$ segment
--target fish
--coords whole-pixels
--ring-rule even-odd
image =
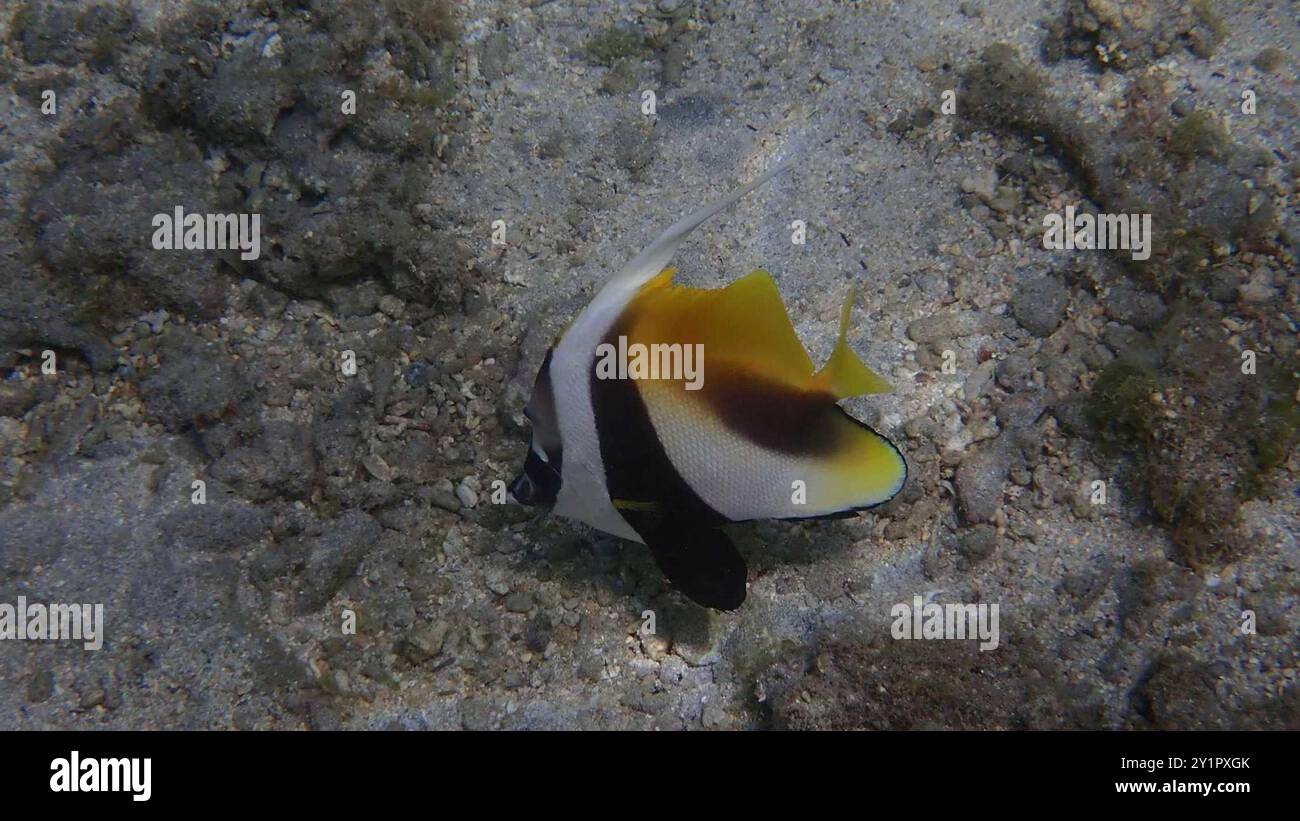
[[[890,384],[864,364],[848,343],[854,295],[851,289],[841,311],[837,344],[826,363],[818,370],[795,331],[773,276],[760,268],[717,290],[677,284],[671,259],[689,233],[790,166],[787,161],[673,224],[607,281],[546,352],[524,412],[532,431],[522,471],[508,487],[514,499],[648,548],[668,581],[695,603],[721,611],[739,609],[748,594],[748,566],[724,528],[733,523],[765,519],[845,518],[894,498],[905,485],[909,467],[899,447],[840,407],[842,399],[890,391]],[[698,351],[695,375],[681,366]]]

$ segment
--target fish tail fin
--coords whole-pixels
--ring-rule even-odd
[[[838,340],[833,352],[823,368],[814,375],[813,382],[815,386],[832,394],[838,399],[870,394],[890,392],[890,384],[864,364],[848,343],[848,333],[855,296],[855,289],[851,289],[842,308]]]

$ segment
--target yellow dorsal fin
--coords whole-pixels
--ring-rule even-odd
[[[645,283],[642,287],[643,292],[672,286],[677,270],[676,266],[667,266],[661,272]]]
[[[794,385],[807,385],[815,367],[793,328],[776,285],[769,273],[759,269],[721,289],[705,289],[672,285],[675,268],[669,267],[645,284],[629,306],[630,316],[629,341],[645,343],[703,343],[707,362],[755,369],[772,378]]]
[[[818,387],[832,394],[838,399],[891,391],[891,385],[865,365],[849,345],[847,337],[856,293],[851,289],[841,312],[839,335],[835,348],[825,365],[813,378],[813,383]]]
[[[847,337],[854,299],[852,290],[842,310],[837,345],[825,366],[814,375],[814,364],[793,328],[777,287],[769,272],[759,269],[721,289],[713,290],[673,285],[676,268],[668,267],[646,283],[630,304],[629,342],[703,343],[709,363],[751,369],[771,379],[805,389],[825,391],[840,399],[892,390],[890,384],[864,364],[849,345]]]

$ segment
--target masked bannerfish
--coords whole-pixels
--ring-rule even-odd
[[[890,386],[859,359],[847,342],[853,294],[842,308],[838,343],[825,366],[817,371],[795,332],[772,277],[760,269],[717,291],[676,285],[669,261],[681,242],[696,227],[784,169],[782,165],[673,225],[610,280],[547,352],[525,412],[533,430],[523,472],[509,488],[520,503],[553,506],[553,512],[648,547],[667,578],[695,602],[721,610],[737,609],[746,596],[747,565],[719,525],[748,520],[838,517],[888,501],[902,489],[908,470],[897,447],[837,405],[844,398],[888,391]]]

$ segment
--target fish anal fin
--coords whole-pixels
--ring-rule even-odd
[[[836,346],[827,362],[813,378],[814,388],[833,394],[836,400],[863,395],[889,392],[892,388],[888,382],[873,371],[861,360],[848,343],[848,332],[856,293],[851,290],[841,311],[839,334]]]
[[[723,611],[735,610],[745,601],[747,590],[747,566],[729,537],[720,529],[700,524],[684,524],[665,520],[656,527],[642,534],[658,565],[669,581],[690,599],[701,605]]]

